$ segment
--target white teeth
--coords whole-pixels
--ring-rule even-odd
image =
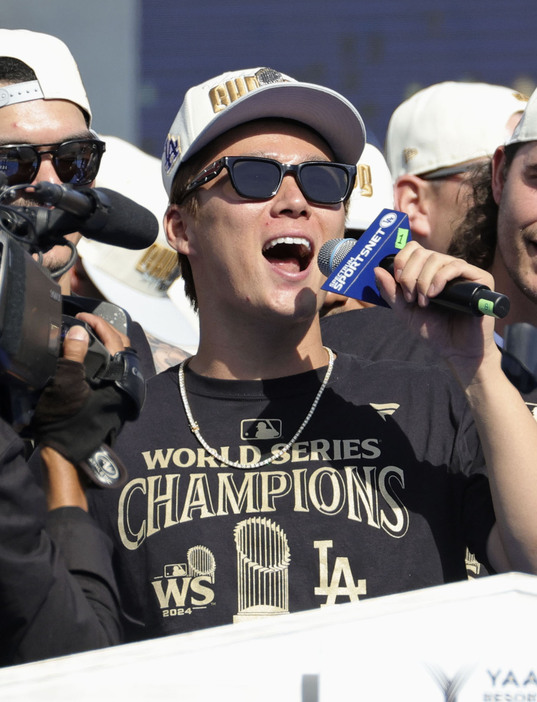
[[[279,244],[288,244],[301,245],[306,246],[310,251],[311,247],[310,242],[304,238],[300,237],[280,237],[271,241],[266,244],[263,250],[266,251],[275,246]]]

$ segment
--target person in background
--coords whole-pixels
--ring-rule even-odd
[[[35,184],[41,181],[78,186],[94,186],[106,154],[106,142],[92,129],[92,111],[78,67],[68,47],[56,36],[22,29],[0,29],[0,169],[7,177],[7,185]],[[81,233],[74,232],[65,236],[66,245],[56,245],[42,254],[42,263],[60,285],[62,294],[69,296],[73,293],[84,296],[96,290],[72,290],[72,269],[77,259],[76,246],[81,242]],[[146,378],[156,373],[152,352],[143,330],[136,318],[136,310],[128,305],[133,321],[130,327],[131,342],[139,354],[143,373]],[[40,205],[29,191],[21,191],[21,195],[9,203],[13,205]]]
[[[468,183],[468,173],[476,165],[489,162],[496,148],[504,143],[515,127],[527,102],[528,97],[508,87],[483,83],[448,81],[429,86],[417,92],[398,106],[390,117],[385,142],[385,155],[393,179],[395,208],[408,214],[413,238],[426,248],[443,253],[447,251],[455,230],[462,220],[472,201],[472,191]]]
[[[24,30],[0,29],[0,169],[8,179],[6,185],[11,186],[47,181],[57,184],[69,183],[75,186],[90,186],[95,180],[106,145],[91,127],[92,113],[83,83],[76,63],[67,46],[59,39],[50,35]],[[70,294],[68,269],[74,261],[73,249],[66,245],[58,245],[43,254],[43,263],[60,285],[64,294]],[[9,204],[19,205],[37,205],[28,191],[23,193]],[[74,232],[64,238],[75,245],[80,240],[80,233]]]
[[[530,98],[521,120],[511,136],[504,145],[498,147],[490,163],[486,163],[473,174],[472,181],[474,203],[455,235],[449,251],[488,271],[493,275],[497,288],[510,298],[510,312],[505,318],[496,320],[495,337],[498,345],[503,348],[505,335],[508,327],[523,324],[537,326],[537,266],[536,262],[537,230],[537,209],[535,205],[536,185],[534,176],[537,169],[537,91]],[[537,418],[537,390],[528,388],[522,394],[533,413]],[[535,340],[528,339],[529,348],[535,345]]]

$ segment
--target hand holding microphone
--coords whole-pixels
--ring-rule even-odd
[[[407,215],[397,211],[383,210],[374,222],[358,240],[350,239],[337,239],[326,242],[321,249],[318,256],[318,264],[322,273],[328,277],[323,289],[379,305],[388,306],[379,294],[375,280],[374,267],[386,268],[393,276],[393,260],[398,251],[404,247],[410,238]],[[493,291],[486,285],[460,278],[448,282],[444,288],[437,296],[430,298],[430,302],[453,310],[478,316],[485,315],[502,318],[509,313],[509,299],[505,295]]]

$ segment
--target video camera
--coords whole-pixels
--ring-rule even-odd
[[[73,324],[82,324],[88,331],[90,342],[85,361],[86,377],[90,383],[98,384],[107,377],[112,357],[89,326],[74,317],[77,313],[83,311],[99,315],[124,334],[129,335],[130,317],[125,310],[108,302],[73,296],[62,296],[60,287],[52,278],[50,274],[31,254],[49,250],[55,244],[67,244],[63,234],[78,231],[79,222],[72,217],[68,226],[54,227],[53,209],[42,207],[20,207],[1,204],[8,190],[0,186],[0,416],[21,434],[30,421],[41,390],[54,376],[63,338]]]

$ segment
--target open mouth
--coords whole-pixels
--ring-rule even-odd
[[[271,264],[290,272],[304,271],[309,265],[312,259],[313,254],[311,244],[307,239],[300,237],[281,237],[268,242],[263,249],[263,255]]]

